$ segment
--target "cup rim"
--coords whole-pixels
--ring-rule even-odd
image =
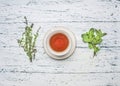
[[[45,52],[49,55],[47,56],[51,56],[49,57],[56,59],[63,59],[67,58],[72,55],[75,50],[76,43],[76,39],[74,34],[67,28],[62,26],[57,26],[53,28],[49,30],[48,30],[44,37],[43,44]],[[53,50],[51,48],[49,44],[50,37],[51,37],[55,34],[57,33],[62,33],[66,35],[69,41],[70,46],[69,44],[67,48],[67,49],[62,52],[56,52]]]
[[[52,54],[58,56],[62,56],[68,53],[71,48],[72,44],[71,45],[71,40],[69,39],[71,39],[68,33],[62,30],[55,30],[55,31],[49,34],[48,35],[47,42],[46,42],[48,49],[51,53]],[[59,33],[61,33],[65,35],[65,37],[66,35],[69,41],[69,44],[65,50],[61,52],[57,52],[53,50],[50,46],[49,42],[51,37],[56,34]]]

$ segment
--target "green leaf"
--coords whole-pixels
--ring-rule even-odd
[[[92,27],[89,31],[89,38],[91,43],[93,39],[95,37],[94,33],[94,29]]]
[[[96,44],[100,44],[102,41],[102,39],[101,39],[97,41]]]
[[[99,41],[101,38],[98,34],[95,39],[97,41]]]
[[[89,35],[94,35],[94,28],[91,28],[89,31]]]
[[[98,52],[100,49],[101,48],[95,47],[94,50],[96,52]]]
[[[88,45],[90,49],[94,49],[94,57],[99,50],[100,50],[100,48],[96,46],[99,44],[103,41],[102,38],[102,37],[106,35],[106,33],[102,33],[102,32],[99,28],[99,30],[93,28],[89,28],[91,29],[87,32],[83,34],[82,35],[83,42],[88,43]]]
[[[93,46],[90,42],[88,45],[91,50],[93,47]]]
[[[89,37],[88,39],[88,35],[84,34],[82,34],[83,42],[86,42],[84,43],[90,42]]]
[[[99,28],[98,33],[99,31],[99,36],[102,36],[102,32]]]
[[[96,29],[95,31],[97,36],[103,37],[102,36],[102,32],[99,28],[99,30]]]
[[[92,42],[94,45],[98,42],[97,41],[95,37]]]
[[[103,33],[102,36],[108,35],[107,34],[107,33]]]

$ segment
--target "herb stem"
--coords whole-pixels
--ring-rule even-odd
[[[28,25],[28,21],[26,17],[24,17],[26,26],[25,28],[25,32],[23,32],[22,37],[22,38],[18,40],[19,46],[23,47],[24,50],[29,58],[29,59],[31,63],[34,58],[35,58],[36,48],[35,47],[38,35],[40,34],[38,34],[40,29],[40,27],[37,31],[36,34],[33,34],[32,30],[33,28],[33,24],[34,26],[33,22],[31,25]]]

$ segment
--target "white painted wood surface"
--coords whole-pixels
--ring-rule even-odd
[[[0,0],[0,86],[120,86],[120,30],[120,0]],[[77,39],[76,51],[71,57],[65,60],[60,61],[51,59],[44,51],[42,43],[44,36],[48,29],[49,29],[55,26],[64,26],[70,28],[70,30],[74,32]],[[28,19],[35,24],[35,31],[40,26],[42,27],[40,31],[40,35],[37,42],[37,47],[38,51],[35,59],[32,64],[29,61],[22,48],[18,47],[17,41],[16,40],[21,37],[24,30],[24,19],[22,18],[26,15]],[[103,43],[101,45],[101,50],[95,58],[92,58],[92,51],[87,48],[87,44],[84,44],[81,39],[81,34],[89,30],[92,27],[101,29],[108,34],[104,39]]]

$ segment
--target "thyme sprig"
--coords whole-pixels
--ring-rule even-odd
[[[18,40],[19,47],[20,45],[24,50],[29,58],[30,62],[32,62],[35,57],[35,53],[37,52],[35,45],[36,45],[37,38],[37,36],[38,38],[40,27],[34,35],[32,30],[34,25],[33,22],[30,26],[28,23],[28,21],[26,17],[27,16],[24,17],[26,26],[25,28],[25,32],[23,32],[22,37],[22,38]]]

